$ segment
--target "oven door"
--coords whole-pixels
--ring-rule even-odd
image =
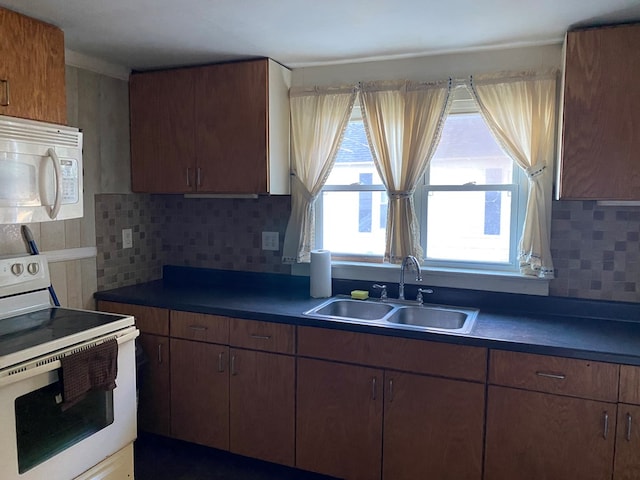
[[[0,476],[3,480],[16,479],[32,480],[49,478],[73,479],[132,442],[136,434],[136,394],[134,338],[139,334],[135,327],[130,327],[122,334],[118,335],[118,374],[116,380],[117,387],[111,392],[90,392],[85,399],[64,411],[60,407],[59,354],[34,360],[12,368],[10,374],[0,378],[0,428],[3,433],[0,437]],[[104,338],[114,338],[113,334]]]

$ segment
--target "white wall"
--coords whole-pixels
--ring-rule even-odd
[[[491,73],[503,71],[516,71],[520,70],[560,68],[562,57],[562,44],[554,44],[543,46],[480,51],[395,60],[334,65],[330,66],[310,67],[293,70],[292,85],[298,87],[303,86],[352,84],[363,81],[405,79],[416,81],[435,81],[450,78],[462,78],[472,74]]]

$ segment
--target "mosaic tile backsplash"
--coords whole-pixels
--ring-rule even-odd
[[[108,194],[96,196],[96,217],[98,289],[103,290],[161,278],[162,265],[167,264],[222,269],[289,274],[290,266],[281,264],[281,251],[262,251],[261,246],[261,231],[278,231],[282,245],[290,210],[290,198],[286,196],[260,197],[256,199],[188,199],[175,195]],[[557,276],[550,284],[550,294],[554,296],[640,302],[640,207],[602,207],[590,201],[554,201],[552,211],[551,247]],[[122,250],[122,228],[133,228],[133,248]]]

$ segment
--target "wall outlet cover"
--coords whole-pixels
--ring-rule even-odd
[[[279,232],[262,232],[262,250],[275,251],[279,251]]]

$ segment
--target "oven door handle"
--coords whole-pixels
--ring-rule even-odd
[[[44,358],[40,358],[9,368],[3,372],[0,378],[0,388],[24,380],[61,368],[61,362],[59,359],[65,356],[71,352],[82,347],[75,345],[63,351]],[[132,326],[133,330],[123,335],[116,337],[118,345],[134,340],[139,334],[139,330]],[[111,336],[100,340],[89,341],[85,345],[98,344],[115,337]]]

